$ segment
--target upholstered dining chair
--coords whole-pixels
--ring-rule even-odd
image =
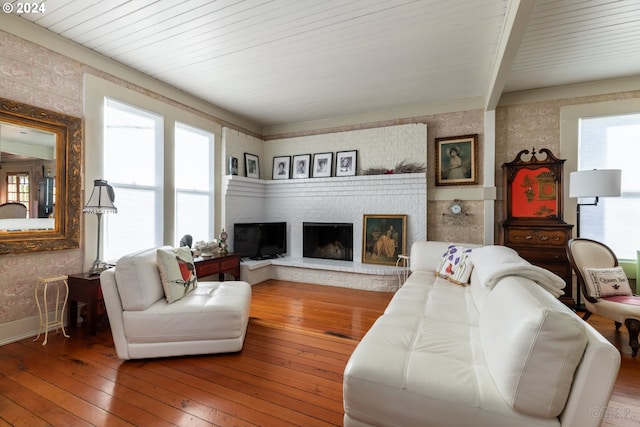
[[[609,247],[594,240],[582,238],[578,238],[569,240],[566,250],[572,268],[576,274],[579,292],[581,291],[585,301],[586,311],[582,318],[586,321],[593,313],[614,321],[617,329],[624,323],[629,333],[629,344],[632,349],[632,356],[636,357],[640,346],[638,340],[640,328],[640,296],[633,295],[623,271],[618,265],[617,257]]]
[[[9,202],[0,205],[0,219],[21,218],[27,218],[27,208],[24,204],[15,202]]]

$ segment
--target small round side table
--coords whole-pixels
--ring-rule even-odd
[[[60,276],[44,277],[40,278],[35,288],[35,297],[37,306],[39,311],[40,321],[40,325],[38,335],[33,341],[38,340],[42,331],[44,330],[44,340],[42,345],[46,345],[48,340],[48,333],[50,328],[62,329],[62,332],[65,337],[69,337],[64,328],[64,313],[68,297],[69,290],[66,275],[58,275]],[[49,320],[49,313],[47,296],[47,292],[50,285],[55,286],[56,296],[56,300],[54,310],[55,315],[53,320]],[[62,299],[62,305],[60,308],[61,294],[61,290],[64,291],[64,296]],[[39,289],[42,287],[42,303],[41,305]],[[60,286],[61,283],[65,286]]]

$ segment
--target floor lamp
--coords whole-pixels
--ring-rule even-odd
[[[101,230],[101,218],[104,213],[117,213],[117,209],[113,204],[115,196],[112,186],[108,184],[106,180],[98,179],[94,181],[94,187],[90,197],[83,210],[84,213],[95,213],[98,221],[97,226],[97,255],[89,272],[90,275],[96,275],[108,268],[108,264],[101,260],[100,252],[101,246],[100,242]]]
[[[577,202],[576,217],[576,237],[580,238],[580,226],[581,206],[597,206],[600,197],[619,197],[621,193],[621,170],[617,169],[596,169],[592,170],[575,171],[570,173],[569,198],[594,198],[593,203],[583,203]],[[584,312],[585,308],[581,303],[580,298],[581,291],[578,287],[576,294],[576,305],[575,310]]]

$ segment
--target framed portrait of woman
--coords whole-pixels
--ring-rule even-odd
[[[478,165],[477,154],[478,134],[450,137],[436,138],[436,186],[478,184]]]
[[[389,265],[396,265],[399,255],[406,255],[407,244],[406,240],[407,232],[407,215],[402,214],[398,215],[377,215],[365,214],[363,217],[362,262],[365,263]]]

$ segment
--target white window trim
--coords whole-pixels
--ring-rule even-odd
[[[614,115],[631,114],[640,112],[640,98],[634,98],[632,99],[626,99],[568,106],[564,106],[560,108],[560,157],[566,159],[564,167],[563,193],[564,195],[564,218],[567,223],[576,224],[576,219],[577,199],[573,198],[569,198],[569,178],[570,172],[578,170],[579,131],[580,125],[579,120],[583,118],[598,117]],[[574,228],[574,237],[577,231]]]
[[[95,179],[109,179],[104,177],[103,160],[104,138],[103,133],[104,99],[108,97],[162,115],[164,119],[164,172],[164,227],[163,234],[164,244],[172,244],[174,236],[173,215],[174,191],[173,186],[167,186],[173,179],[173,136],[175,123],[179,122],[214,133],[214,159],[221,159],[222,127],[220,123],[205,118],[204,114],[196,114],[178,106],[142,94],[91,74],[84,74],[84,108],[85,142],[84,151],[85,167],[83,184],[84,188],[83,204],[88,199],[93,188],[92,184]],[[84,215],[83,216],[84,226],[84,248],[83,271],[89,268],[96,256],[95,250],[97,243],[97,224],[96,215]],[[221,178],[225,171],[217,162],[214,179],[216,229],[220,227],[222,203],[220,194]]]

